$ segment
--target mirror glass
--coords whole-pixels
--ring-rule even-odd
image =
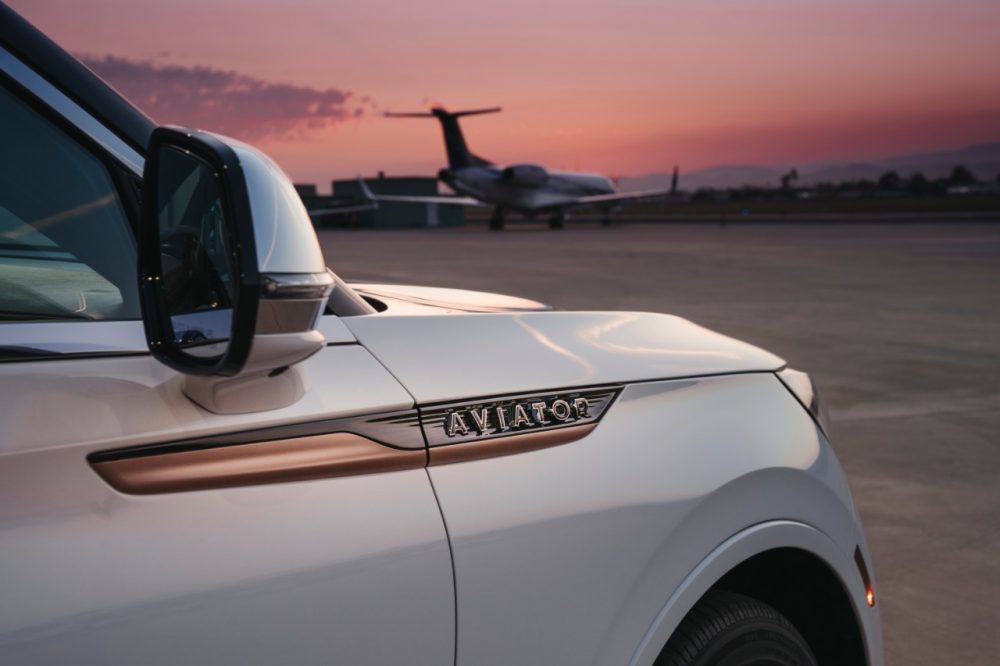
[[[156,203],[161,264],[162,291],[176,342],[185,353],[204,359],[222,356],[226,351],[232,328],[236,283],[232,243],[226,222],[221,179],[210,164],[189,151],[165,144],[159,148]]]

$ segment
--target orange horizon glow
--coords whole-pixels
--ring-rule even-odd
[[[440,101],[450,108],[503,106],[503,114],[465,119],[463,125],[471,150],[498,163],[520,161],[626,176],[736,164],[791,165],[828,160],[858,160],[952,148],[1000,139],[1000,43],[994,32],[1000,21],[1000,4],[992,0],[812,0],[760,0],[751,4],[737,0],[508,0],[503,3],[437,0],[418,3],[390,0],[344,1],[182,0],[154,4],[107,0],[68,4],[52,0],[14,0],[11,6],[70,51],[98,59],[114,56],[133,68],[175,68],[181,75],[233,73],[231,89],[259,86],[253,97],[232,97],[227,113],[241,112],[239,124],[222,125],[270,153],[294,179],[327,187],[330,179],[384,171],[390,174],[433,174],[445,161],[439,128],[433,121],[382,119],[383,110],[415,111]],[[174,117],[155,117],[157,121],[185,123],[183,105],[161,107]],[[216,120],[203,112],[197,118],[208,130]],[[295,110],[288,103],[297,95],[303,100]],[[253,122],[273,128],[257,133]]]

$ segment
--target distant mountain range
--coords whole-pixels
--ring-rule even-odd
[[[720,188],[744,186],[778,186],[782,175],[794,166],[800,175],[796,185],[803,186],[826,181],[837,182],[862,179],[876,180],[887,171],[894,170],[902,177],[907,177],[920,170],[929,179],[948,175],[954,166],[962,165],[968,168],[981,180],[995,180],[1000,172],[1000,141],[951,150],[889,157],[871,161],[826,161],[795,165],[729,165],[712,167],[686,173],[681,165],[679,188],[689,191],[705,187]],[[670,187],[671,173],[665,172],[630,178],[621,178],[620,185],[623,191],[666,188]]]

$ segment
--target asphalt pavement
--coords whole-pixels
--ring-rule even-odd
[[[321,231],[320,237],[329,265],[344,279],[477,289],[526,296],[563,308],[659,311],[671,313],[766,348],[813,375],[831,412],[833,444],[848,474],[873,553],[889,665],[996,664],[1000,653],[1000,376],[1000,224],[944,223],[839,224],[829,220],[815,224],[636,224],[605,228],[587,223],[552,232],[543,225],[513,226],[503,233],[490,233],[483,227],[381,231]]]

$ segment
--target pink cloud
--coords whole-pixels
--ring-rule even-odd
[[[295,138],[310,130],[319,130],[362,115],[371,102],[365,99],[355,103],[350,92],[333,88],[319,89],[285,83],[264,81],[245,74],[203,66],[184,66],[157,63],[151,60],[134,60],[107,54],[102,56],[85,55],[79,56],[84,63],[143,110],[159,122],[191,126],[247,140],[266,138]]]

